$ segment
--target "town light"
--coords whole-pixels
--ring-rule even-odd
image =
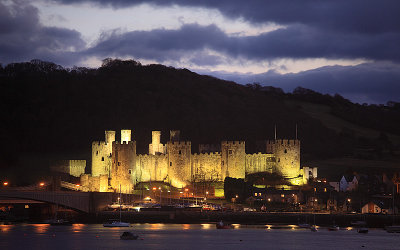
[[[81,184],[76,184],[76,187],[79,187],[80,185]]]
[[[41,185],[41,187],[45,185],[44,181],[43,183],[42,181],[39,185],[40,187]]]
[[[271,198],[268,198],[268,202],[272,201],[271,200]]]
[[[8,185],[8,182],[4,182],[3,185],[6,186]]]
[[[187,188],[185,188],[185,192],[188,192],[190,190]]]
[[[161,190],[161,187],[157,188],[160,190]]]
[[[209,193],[207,190],[206,192],[207,196]]]
[[[235,197],[238,198],[239,197],[236,193]]]
[[[155,187],[151,188],[155,191],[157,188]]]
[[[346,200],[349,202],[351,202],[351,199],[349,198]]]

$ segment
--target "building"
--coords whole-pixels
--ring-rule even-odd
[[[180,141],[180,131],[170,131],[170,140],[165,144],[161,144],[161,131],[152,131],[152,141],[149,145],[149,153],[142,155],[136,153],[136,141],[132,140],[131,130],[121,130],[121,142],[115,140],[115,131],[105,131],[105,141],[93,141],[92,146],[92,166],[91,175],[82,175],[80,184],[88,190],[105,192],[110,191],[120,191],[126,193],[131,193],[137,183],[146,182],[163,182],[177,188],[182,188],[194,182],[223,182],[226,177],[239,178],[244,178],[249,174],[262,172],[271,173],[277,173],[282,176],[293,185],[301,185],[310,178],[315,178],[317,174],[317,168],[306,168],[306,175],[300,167],[300,140],[277,139],[267,141],[265,145],[266,153],[246,154],[244,141],[222,141],[220,145],[199,145],[199,153],[192,153],[192,145],[190,141]]]

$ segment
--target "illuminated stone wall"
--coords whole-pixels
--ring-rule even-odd
[[[114,142],[112,145],[112,159],[111,182],[111,187],[119,192],[121,187],[121,192],[126,193],[132,193],[134,184],[136,184],[132,180],[132,175],[134,175],[136,163],[136,141],[131,141],[127,143],[125,141],[124,143]]]
[[[91,170],[92,176],[99,176],[105,174],[110,175],[111,171],[111,160],[112,148],[112,144],[115,140],[115,131],[105,131],[105,141],[94,141],[92,144],[92,168]]]
[[[160,181],[168,181],[168,155],[137,155],[135,175],[139,182]]]
[[[222,181],[221,168],[221,153],[216,152],[216,153],[193,154],[191,162],[193,171],[192,176],[195,181]]]
[[[191,142],[171,141],[167,143],[168,161],[169,162],[168,167],[168,173],[171,184],[176,187],[182,187],[188,184],[191,180],[191,175],[192,171],[191,166]]]
[[[223,141],[221,144],[221,171],[222,179],[225,179],[225,177],[240,178],[245,178],[245,155],[246,157],[245,148],[245,141]]]
[[[246,154],[245,167],[246,165],[245,170],[246,174],[249,174],[261,172],[273,173],[274,172],[276,167],[275,158],[274,154],[266,154],[258,153],[256,154]]]
[[[275,156],[276,160],[276,171],[284,177],[290,179],[294,179],[299,177],[300,173],[300,140],[287,140],[272,140],[267,142],[267,147],[271,148]]]
[[[149,154],[151,155],[162,154],[166,154],[166,147],[162,144],[160,142],[161,135],[161,131],[152,131],[152,142],[153,143],[149,144]]]
[[[131,140],[131,130],[121,130],[121,143],[126,142],[132,141]]]

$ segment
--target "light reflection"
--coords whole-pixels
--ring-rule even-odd
[[[42,234],[47,232],[49,228],[50,224],[33,224],[34,228],[34,231],[37,233]]]
[[[0,231],[2,232],[6,232],[10,231],[10,229],[14,226],[12,225],[0,225]]]
[[[269,230],[271,229],[271,225],[265,225],[265,228]]]
[[[165,225],[160,223],[156,223],[154,224],[150,224],[150,229],[153,230],[161,230],[164,226]]]
[[[190,228],[190,224],[183,224],[183,230],[189,230]]]
[[[353,230],[353,227],[347,227],[346,230],[351,231],[349,230]]]
[[[233,224],[231,225],[235,228],[233,229],[237,229],[240,228],[240,224]]]
[[[202,229],[211,229],[212,225],[210,224],[202,224],[200,225],[204,228]]]
[[[83,224],[73,224],[72,226],[73,232],[78,233],[76,232],[81,232],[85,225]]]

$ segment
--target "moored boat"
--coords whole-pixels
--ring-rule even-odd
[[[233,227],[232,225],[224,223],[225,222],[221,221],[217,223],[216,224],[216,228],[219,229],[232,229]]]
[[[357,229],[357,232],[360,233],[368,233],[369,229],[368,231],[368,228],[364,227],[361,227]]]
[[[123,232],[123,233],[120,237],[121,240],[134,240],[138,239],[139,236],[130,232]]]
[[[392,233],[400,233],[400,225],[393,225],[391,226],[386,226],[385,229],[387,232]]]
[[[130,227],[130,223],[126,222],[123,222],[115,220],[110,220],[106,222],[102,225],[105,227]]]
[[[335,225],[333,225],[329,227],[328,230],[331,231],[338,231],[340,229],[339,226]]]

